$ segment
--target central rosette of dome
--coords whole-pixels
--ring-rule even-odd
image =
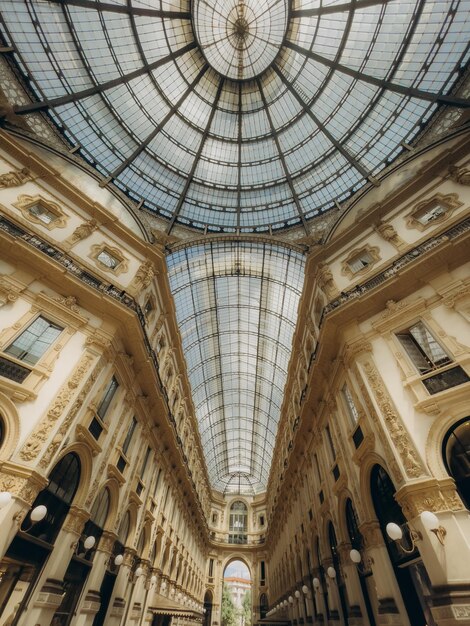
[[[258,76],[272,63],[278,53],[287,29],[288,13],[287,0],[210,0],[193,0],[193,25],[196,37],[203,53],[210,65],[221,74],[234,80],[245,80]]]

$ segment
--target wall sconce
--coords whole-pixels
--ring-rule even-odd
[[[292,596],[289,596],[288,600],[290,604],[293,604],[294,600]]]
[[[23,511],[20,511],[13,516],[13,519],[18,525],[23,532],[28,532],[33,526],[35,524],[43,520],[47,514],[47,507],[44,505],[39,505],[30,511],[29,516],[30,524],[25,529],[22,526],[24,520],[23,515]],[[2,493],[8,493],[7,491]]]
[[[409,531],[411,543],[411,549],[404,546],[400,541],[403,536],[403,532],[401,528],[398,524],[391,522],[386,525],[386,531],[388,536],[394,541],[399,542],[398,545],[403,552],[409,554],[415,550],[417,541],[422,540],[422,534],[412,528],[407,524]],[[441,525],[439,524],[439,520],[435,514],[429,511],[423,511],[420,515],[420,519],[425,529],[435,534],[441,545],[444,545],[444,540],[447,533],[446,529]]]
[[[399,548],[405,553],[409,554],[415,551],[417,540],[423,539],[420,533],[409,527],[409,531],[411,543],[411,548],[408,548],[400,542],[403,536],[403,532],[400,526],[393,522],[391,522],[386,525],[386,532],[390,539],[398,543]]]
[[[435,534],[437,538],[441,545],[444,545],[444,540],[447,533],[446,529],[441,525],[439,524],[439,520],[437,516],[432,512],[428,511],[423,511],[420,515],[421,521],[425,529]]]
[[[157,577],[154,575],[152,575],[150,579],[150,583],[152,586],[156,584],[157,580]]]
[[[120,566],[123,562],[123,558],[124,558],[122,554],[120,554],[116,556],[114,560],[114,564],[117,566]]]
[[[374,562],[372,558],[366,558],[368,559],[363,563],[362,555],[360,551],[356,549],[352,549],[350,552],[350,558],[352,562],[356,565],[360,573],[363,574],[369,573],[371,569],[371,566]]]
[[[95,536],[89,535],[91,536],[87,536],[83,542],[83,547],[84,551],[78,554],[78,549],[80,545],[80,541],[78,540],[70,545],[71,550],[73,547],[75,555],[84,558],[87,552],[95,546],[96,540]]]
[[[313,582],[313,586],[315,590],[318,590],[320,587],[320,582],[319,578],[315,577],[312,582]]]
[[[4,491],[0,493],[0,510],[7,506],[12,500],[12,495],[10,492]]]
[[[335,579],[336,577],[336,571],[331,565],[330,568],[329,566],[326,573],[330,579]]]
[[[295,598],[299,599],[301,594],[300,595],[300,591],[299,590],[295,590],[295,594],[294,592]]]
[[[303,585],[302,590],[303,594],[308,595],[309,591],[308,587],[305,585]]]
[[[138,578],[142,575],[143,571],[143,568],[139,566],[135,571],[134,576],[136,577],[134,578]]]

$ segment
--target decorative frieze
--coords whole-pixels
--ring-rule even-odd
[[[90,370],[95,357],[85,352],[68,381],[63,384],[43,419],[37,425],[20,451],[19,456],[23,461],[31,461],[38,456],[55,425],[62,416],[70,402],[75,391]],[[71,408],[65,421],[71,422],[81,407],[85,397],[98,375],[98,368],[94,369],[88,379],[77,399]],[[51,446],[56,450],[61,441],[64,423],[63,421],[56,437],[57,441],[51,442]],[[48,466],[48,460],[51,456],[49,448],[40,464],[43,468]]]
[[[416,478],[425,475],[425,470],[417,452],[394,407],[392,401],[377,369],[371,361],[364,361],[363,368],[370,385],[376,401],[382,414],[387,430],[404,467],[407,477]]]

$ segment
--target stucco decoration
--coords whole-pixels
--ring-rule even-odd
[[[95,357],[86,352],[81,358],[78,364],[67,382],[63,384],[44,417],[38,423],[21,450],[19,456],[23,461],[31,461],[36,458],[44,446],[54,426],[62,416],[80,384],[90,370]],[[97,377],[99,369],[95,368],[86,382],[58,432],[56,436],[57,444],[53,440],[45,453],[40,465],[47,468],[48,462],[43,459],[51,459],[50,448],[56,450],[61,441],[63,428],[65,423],[71,423],[80,408],[87,394]]]
[[[31,173],[28,168],[23,168],[20,170],[14,171],[10,171],[6,173],[0,174],[0,189],[10,188],[20,186],[34,179]]]
[[[395,409],[378,371],[374,364],[370,361],[364,361],[363,367],[382,415],[390,437],[399,455],[407,476],[412,478],[416,478],[425,475],[425,470],[417,452]]]

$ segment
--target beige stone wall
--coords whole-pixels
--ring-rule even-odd
[[[2,558],[55,464],[71,451],[81,459],[81,479],[72,507],[28,601],[29,608],[20,624],[49,624],[62,596],[61,581],[96,498],[106,487],[110,495],[110,508],[90,572],[76,608],[76,624],[91,624],[99,605],[96,600],[120,525],[129,510],[131,523],[106,623],[119,624],[126,611],[130,620],[148,619],[147,609],[163,600],[201,617],[206,565],[207,522],[210,494],[180,349],[161,249],[145,240],[137,225],[112,208],[97,203],[106,199],[95,183],[85,176],[74,179],[80,188],[70,186],[70,176],[42,160],[42,150],[26,151],[24,145],[6,136],[0,161],[0,217],[3,221],[0,236],[0,356],[11,365],[23,368],[26,364],[5,350],[40,315],[63,329],[21,383],[8,374],[0,377],[0,415],[3,437],[0,453],[0,490],[12,493],[12,503],[0,511],[0,520],[5,531],[0,542]],[[103,419],[98,414],[98,408],[112,375],[120,384]],[[121,267],[109,271],[93,257],[101,247],[115,256]],[[46,225],[28,209],[38,203],[52,213],[52,222]],[[134,416],[138,425],[125,454],[122,446]],[[12,610],[22,589],[18,587],[1,619]],[[148,447],[151,451],[145,473],[141,471]],[[139,579],[133,575],[139,563],[144,571]],[[10,564],[9,558],[1,562],[2,570]]]

